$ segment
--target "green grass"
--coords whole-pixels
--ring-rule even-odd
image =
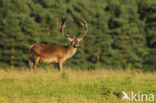
[[[89,71],[73,70],[68,69],[64,70],[65,71],[61,73],[53,69],[38,69],[37,73],[29,71],[30,70],[20,70],[5,71],[2,69],[0,69],[0,103],[121,103],[119,102],[128,103],[130,102],[126,101],[121,101],[122,95],[122,91],[124,91],[129,94],[132,90],[136,93],[140,92],[142,93],[151,94],[151,93],[155,95],[156,98],[156,73],[145,73],[141,71],[134,71],[129,70],[125,71],[121,70],[116,70],[98,69]]]

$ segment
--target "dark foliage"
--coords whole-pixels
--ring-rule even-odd
[[[10,65],[13,66],[28,66],[28,61],[31,56],[29,46],[34,43],[47,43],[53,45],[59,44],[62,45],[68,45],[69,43],[64,36],[59,33],[57,29],[57,22],[62,22],[66,21],[68,25],[66,31],[69,33],[74,34],[74,36],[82,32],[79,22],[83,20],[87,20],[89,27],[89,31],[87,35],[84,40],[81,44],[75,56],[66,62],[66,66],[77,66],[81,68],[89,68],[99,66],[118,67],[122,67],[124,68],[130,65],[135,68],[140,68],[149,67],[153,69],[156,68],[155,57],[156,59],[156,32],[155,34],[156,26],[156,2],[152,0],[90,0],[0,0],[0,66],[3,67]]]

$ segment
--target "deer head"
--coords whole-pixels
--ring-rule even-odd
[[[68,34],[64,32],[64,28],[66,27],[66,22],[65,22],[62,24],[57,23],[58,30],[71,42],[72,47],[77,48],[79,46],[79,42],[83,40],[84,36],[87,34],[88,30],[88,25],[86,21],[82,22],[80,22],[81,25],[83,29],[83,31],[80,35],[79,33],[79,37],[75,38],[72,36],[72,37],[68,35]]]

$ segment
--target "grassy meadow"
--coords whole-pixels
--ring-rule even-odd
[[[66,69],[61,73],[54,69],[43,69],[39,68],[37,72],[32,72],[26,69],[20,70],[11,70],[13,71],[8,70],[0,69],[0,103],[129,103],[129,101],[122,101],[121,99],[123,95],[122,96],[122,91],[124,91],[129,94],[130,94],[132,90],[136,93],[141,92],[139,93],[154,94],[156,97],[156,73],[152,72],[144,72],[140,70],[125,70],[127,71],[119,70],[98,69],[89,71],[87,70],[78,70]],[[143,102],[138,102],[141,103]]]

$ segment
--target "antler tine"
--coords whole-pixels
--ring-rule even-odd
[[[61,23],[58,23],[57,21],[57,27],[60,32],[61,30]]]
[[[64,30],[65,26],[66,28],[66,23],[65,21],[61,28],[61,31],[63,35],[65,35]]]
[[[84,23],[80,21],[81,26],[84,28]]]
[[[88,24],[86,20],[84,22],[80,22],[81,25],[83,29],[83,33],[80,34],[79,38],[82,38],[87,34],[88,30]]]
[[[87,31],[88,29],[88,24],[86,20],[84,21],[85,23]]]

